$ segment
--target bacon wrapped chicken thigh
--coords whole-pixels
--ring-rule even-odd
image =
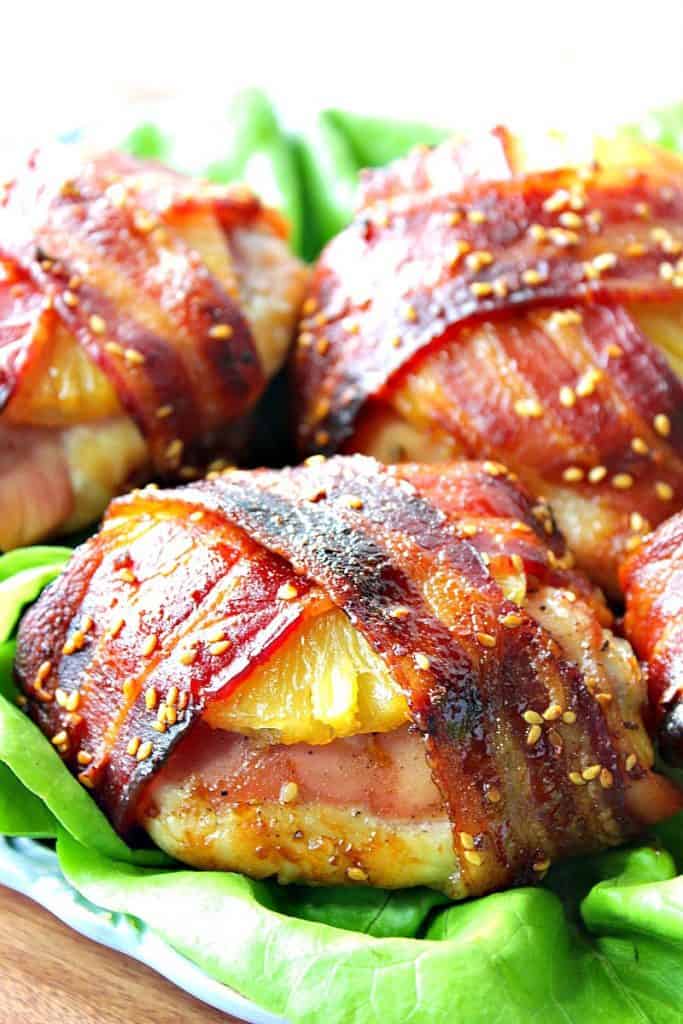
[[[0,187],[0,551],[92,522],[127,483],[147,477],[193,479],[212,458],[236,458],[243,446],[249,412],[285,356],[298,313],[305,273],[286,245],[286,229],[280,218],[243,189],[213,187],[113,152],[86,157],[72,146],[36,152],[17,176]]]
[[[162,848],[189,864],[293,881],[436,887],[457,898],[539,879],[556,859],[617,844],[682,806],[675,786],[652,771],[653,751],[641,718],[645,692],[630,646],[610,633],[610,611],[584,577],[568,568],[567,552],[544,503],[534,504],[499,465],[463,463],[437,469],[413,465],[385,468],[366,456],[314,460],[284,471],[234,471],[174,491],[137,491],[112,503],[100,532],[78,550],[64,573],[25,615],[19,631],[16,671],[30,713],[123,834],[142,826]]]
[[[658,528],[621,568],[620,577],[626,600],[625,631],[639,657],[645,662],[651,703],[657,726],[661,749],[668,760],[683,767],[683,514],[679,514]]]
[[[490,458],[510,466],[536,495],[545,495],[582,567],[615,594],[619,561],[647,531],[683,506],[683,163],[671,155],[641,146],[596,144],[593,163],[566,167],[566,154],[556,149],[525,153],[519,141],[500,128],[482,139],[420,151],[388,168],[366,173],[356,220],[325,249],[313,276],[294,360],[294,382],[301,454],[361,451],[387,462]]]

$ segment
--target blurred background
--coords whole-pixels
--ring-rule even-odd
[[[299,128],[314,110],[330,105],[367,112],[423,119],[458,128],[501,121],[568,128],[598,127],[636,118],[649,109],[683,99],[683,4],[678,0],[649,0],[645,4],[575,0],[570,4],[522,0],[465,5],[425,0],[408,4],[350,0],[341,3],[243,2],[124,0],[109,4],[62,1],[58,4],[29,2],[5,10],[0,81],[2,105],[0,144],[7,148],[94,123],[114,130],[119,120],[171,101],[178,104],[188,134],[221,121],[215,117],[233,93],[246,85],[259,85],[271,93],[291,127]]]

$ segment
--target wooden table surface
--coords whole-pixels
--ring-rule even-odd
[[[206,1006],[173,986],[154,972],[133,960],[94,943],[72,931],[41,907],[24,897],[0,886],[0,1023],[9,1024],[132,1024],[236,1024],[236,1019]]]

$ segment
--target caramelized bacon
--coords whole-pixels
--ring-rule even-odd
[[[638,719],[641,694],[614,692],[609,702],[595,699],[594,684],[534,617],[506,597],[499,579],[507,562],[524,568],[529,587],[582,596],[593,631],[610,618],[584,582],[566,566],[570,563],[547,507],[533,505],[498,466],[461,465],[441,472],[410,466],[387,470],[369,458],[323,460],[283,472],[235,472],[175,491],[142,490],[112,503],[101,532],[78,551],[70,567],[25,616],[20,631],[16,670],[34,717],[122,830],[131,827],[144,786],[212,700],[223,699],[307,616],[336,604],[382,658],[406,696],[414,725],[425,737],[432,774],[449,813],[464,895],[537,878],[539,862],[616,843],[642,827],[642,792],[655,817],[672,812],[680,801],[674,789],[651,772],[651,750]],[[637,744],[639,771],[629,776],[623,762]]]
[[[192,244],[200,231],[224,233],[255,228],[280,237],[284,230],[278,218],[264,209],[252,194],[239,189],[219,189],[191,181],[164,169],[111,153],[86,159],[68,148],[35,152],[20,175],[0,191],[0,259],[5,269],[0,285],[0,399],[7,404],[50,333],[62,324],[112,382],[121,405],[135,420],[148,442],[152,466],[157,473],[174,475],[182,463],[200,466],[217,446],[223,455],[239,448],[245,415],[263,390],[265,379],[258,350],[241,306],[236,278],[230,278],[228,248],[223,260],[199,252]]]
[[[391,459],[391,450],[376,444],[381,428],[393,424],[426,443],[395,457],[429,459],[488,457],[512,466],[536,493],[550,496],[550,488],[579,495],[605,518],[599,538],[585,524],[571,532],[572,513],[556,509],[582,564],[613,591],[616,587],[616,566],[629,542],[629,514],[637,510],[654,525],[683,503],[683,384],[623,303],[676,305],[683,282],[680,266],[683,189],[680,165],[644,159],[636,169],[612,166],[519,173],[514,140],[501,130],[478,143],[423,152],[391,169],[369,174],[364,187],[364,203],[354,223],[327,247],[316,268],[294,359],[299,444],[302,452],[364,451]]]
[[[625,631],[638,655],[647,666],[647,677],[651,702],[663,751],[675,763],[683,766],[683,514],[679,514],[662,525],[621,567],[620,577],[626,600]]]

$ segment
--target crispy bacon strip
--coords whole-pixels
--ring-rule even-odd
[[[143,787],[211,701],[225,697],[308,615],[333,603],[343,611],[383,659],[406,695],[415,726],[425,735],[432,774],[447,806],[467,894],[535,878],[534,863],[616,843],[641,828],[644,790],[661,814],[678,806],[678,796],[643,763],[632,777],[623,766],[632,741],[621,700],[599,702],[577,667],[537,622],[505,597],[495,573],[507,562],[522,563],[530,581],[589,594],[586,583],[566,568],[566,553],[546,508],[535,508],[500,468],[464,464],[436,474],[417,466],[386,470],[373,460],[354,456],[282,471],[235,472],[176,491],[142,491],[113,502],[101,532],[78,551],[69,569],[23,618],[16,669],[35,718],[122,830],[131,825]],[[602,780],[585,786],[580,772],[596,764]],[[551,704],[567,714],[565,720],[539,718]],[[546,724],[530,735],[529,713]],[[479,836],[477,850],[471,850],[470,836]]]
[[[200,465],[222,434],[234,429],[234,447],[239,446],[239,422],[264,388],[264,374],[249,326],[241,311],[235,287],[215,276],[177,229],[196,213],[210,215],[226,231],[258,225],[281,235],[282,223],[245,190],[219,190],[111,152],[85,161],[68,148],[35,152],[24,171],[0,190],[0,259],[4,265],[4,282],[0,280],[0,398],[5,405],[16,390],[21,374],[39,352],[43,335],[61,321],[112,381],[122,405],[133,417],[150,444],[151,460],[157,473],[175,472],[181,460]]]
[[[683,246],[678,236],[683,217],[683,176],[667,163],[646,162],[631,172],[619,167],[516,173],[514,142],[502,129],[479,142],[420,153],[394,168],[370,173],[364,185],[364,203],[351,227],[330,243],[316,268],[294,360],[300,452],[367,451],[395,462],[406,456],[375,446],[381,428],[394,420],[434,444],[406,457],[490,457],[511,466],[540,495],[555,487],[601,504],[606,517],[600,537],[587,528],[570,533],[570,513],[560,519],[583,565],[614,590],[617,564],[629,542],[631,511],[655,524],[683,503],[683,384],[622,303],[647,302],[678,308],[683,277],[675,265]]]
[[[620,576],[626,600],[625,631],[638,655],[646,665],[650,697],[663,752],[675,763],[683,766],[683,514],[679,514],[662,525],[622,566]]]

